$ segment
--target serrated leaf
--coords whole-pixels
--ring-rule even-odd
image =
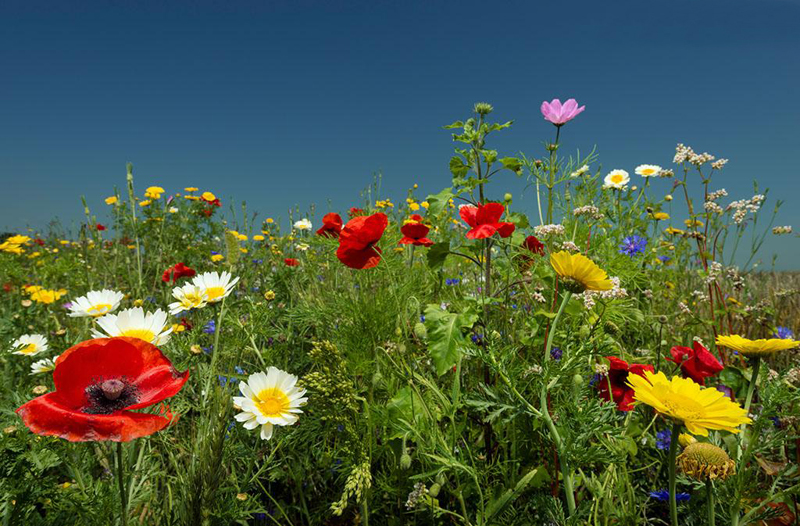
[[[522,162],[517,158],[510,157],[500,158],[500,162],[501,162],[504,168],[508,169],[518,174],[518,175],[522,173]]]
[[[455,156],[451,158],[449,165],[450,170],[454,177],[463,177],[467,174],[469,170],[469,166],[465,164],[463,160],[459,156]]]
[[[433,304],[427,306],[425,310],[425,324],[428,331],[428,349],[436,369],[437,374],[441,376],[457,364],[461,354],[461,348],[467,343],[462,331],[471,328],[478,319],[478,315],[470,310],[460,313],[455,313],[442,310],[439,305]]]
[[[432,194],[427,196],[426,200],[429,204],[428,214],[434,216],[438,216],[449,203],[449,201],[455,196],[452,192],[452,188],[448,187],[436,194]]]

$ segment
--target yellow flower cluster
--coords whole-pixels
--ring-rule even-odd
[[[24,290],[30,297],[30,299],[36,302],[44,304],[51,304],[58,300],[62,297],[67,294],[67,290],[63,289],[45,289],[40,286],[26,286]]]
[[[161,195],[166,191],[162,187],[156,186],[152,186],[147,188],[144,194],[146,198],[155,200],[160,199]]]
[[[385,200],[380,200],[376,201],[375,206],[375,207],[379,209],[388,208],[392,208],[395,206],[394,205],[389,198]]]
[[[15,235],[9,237],[2,243],[0,243],[0,251],[8,253],[17,254],[22,254],[24,251],[24,245],[32,239],[30,237],[22,235]]]

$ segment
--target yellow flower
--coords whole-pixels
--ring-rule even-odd
[[[192,195],[185,195],[184,198],[188,200],[192,200],[197,201],[200,199],[198,196]]]
[[[206,191],[201,194],[201,197],[206,201],[214,201],[216,198],[215,194],[211,193],[213,192]]]
[[[212,262],[216,262],[220,261],[224,259],[224,256],[220,254],[215,254],[211,256],[211,260]]]
[[[768,356],[776,352],[795,348],[800,346],[800,342],[792,339],[783,339],[777,338],[752,340],[736,335],[730,335],[728,336],[718,336],[716,340],[716,344],[739,352],[746,356],[751,357]]]
[[[265,292],[264,295],[265,300],[270,301],[274,300],[276,296],[275,292],[273,290],[269,290]]]
[[[688,220],[684,220],[684,224],[688,227],[696,226],[697,227],[701,227],[704,225],[702,221],[696,219],[692,220],[693,219],[686,219]]]
[[[696,440],[692,435],[684,433],[680,433],[678,439],[679,443],[684,447],[688,447],[689,445],[694,443],[697,442],[697,438]]]
[[[274,219],[270,217],[266,219],[266,223],[270,224],[274,223]]]
[[[665,229],[665,233],[670,234],[674,234],[681,235],[685,233],[683,230],[672,227],[669,227]]]
[[[174,333],[178,333],[183,332],[187,329],[184,325],[180,324],[172,324],[172,332]]]
[[[413,203],[409,204],[409,209],[412,211],[417,211],[420,209],[420,205],[416,203]]]
[[[722,448],[709,443],[695,442],[688,445],[682,453],[677,459],[678,465],[684,473],[697,480],[701,481],[718,479],[723,480],[735,474],[735,463]]]
[[[247,241],[249,237],[243,234],[240,234],[236,237],[238,237],[238,240],[243,241]]]
[[[424,202],[420,203],[423,208],[428,209],[430,205],[429,204],[427,201],[422,201]]]
[[[112,205],[117,203],[118,202],[118,198],[115,196],[111,196],[109,197],[108,197],[104,200],[107,205]]]
[[[708,430],[724,430],[738,434],[740,425],[751,423],[743,408],[729,399],[725,394],[714,388],[704,388],[692,380],[676,376],[669,380],[663,372],[655,373],[645,370],[645,376],[628,375],[628,383],[634,390],[634,400],[649,405],[662,415],[682,422],[690,433],[708,437]]]
[[[651,215],[656,220],[667,220],[670,218],[669,214],[668,214],[664,212],[657,212]]]
[[[144,195],[148,198],[153,199],[159,199],[165,191],[163,188],[156,186],[152,186],[147,188]]]
[[[145,207],[151,204],[152,201],[148,199],[149,200],[144,200],[140,202],[139,201],[139,206],[144,207]]]
[[[44,304],[51,304],[63,297],[67,292],[65,289],[51,290],[36,286],[26,288],[26,292],[30,293],[30,299],[36,302]]]
[[[133,301],[133,305],[136,307],[139,307],[143,305],[143,300],[141,299],[137,299]]]
[[[199,188],[195,187],[187,187],[183,189],[187,192],[194,192],[199,190]]]
[[[258,234],[253,236],[253,240],[258,241],[262,241],[266,238],[262,235],[258,235]]]
[[[584,290],[593,290],[597,291],[610,290],[613,286],[605,271],[598,267],[592,260],[581,254],[571,254],[566,251],[561,251],[557,253],[551,254],[550,261],[556,273],[567,281],[567,289],[571,288],[573,292],[581,292]]]

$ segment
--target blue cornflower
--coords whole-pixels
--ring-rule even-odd
[[[459,278],[447,278],[446,281],[446,285],[452,286],[457,285],[459,284],[460,280]]]
[[[794,332],[788,327],[781,326],[776,328],[776,332],[773,335],[774,338],[787,339],[794,339]]]
[[[259,265],[263,263],[263,259],[259,258],[252,260],[253,264]]]
[[[563,351],[558,347],[552,347],[550,353],[553,360],[559,361],[562,357]]]
[[[620,250],[618,251],[622,254],[625,254],[632,258],[635,254],[643,253],[647,244],[647,239],[637,235],[632,235],[624,238],[623,243],[619,245]]]
[[[215,333],[216,329],[216,325],[214,320],[213,319],[209,321],[208,321],[206,325],[204,326],[203,331],[203,332],[207,334],[211,334]]]
[[[665,263],[671,260],[672,259],[668,256],[660,255],[662,256],[658,256],[658,259],[663,263]]]
[[[420,315],[420,322],[424,323],[425,321],[425,317],[424,315]]]
[[[662,431],[661,431],[656,434],[656,447],[661,450],[666,450],[670,448],[671,442],[671,430],[667,429]]]
[[[481,334],[476,334],[474,332],[471,336],[471,340],[477,345],[482,345],[483,341],[483,335]]]
[[[649,494],[651,498],[664,502],[669,500],[670,495],[668,490],[662,490],[658,491],[653,491]],[[690,500],[690,495],[686,493],[676,493],[676,502],[685,502]]]

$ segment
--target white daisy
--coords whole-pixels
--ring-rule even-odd
[[[589,171],[589,166],[587,165],[582,165],[580,168],[570,173],[570,177],[573,178],[577,178],[582,176],[588,173]]]
[[[294,223],[294,228],[298,230],[311,230],[312,228],[312,224],[310,220],[306,218],[299,220]]]
[[[243,411],[234,416],[236,420],[243,423],[245,429],[252,430],[261,425],[261,431],[260,435],[263,440],[268,440],[272,437],[274,425],[285,426],[294,424],[299,418],[298,414],[303,412],[299,408],[307,403],[306,390],[297,387],[297,377],[275,367],[269,367],[266,372],[261,372],[250,375],[247,381],[240,382],[239,386],[243,397],[233,397],[233,403]]]
[[[169,304],[170,314],[175,315],[183,311],[188,311],[192,309],[198,309],[206,306],[208,302],[208,295],[201,287],[192,283],[188,283],[173,289],[172,294],[178,301]]]
[[[124,336],[137,338],[156,345],[166,344],[169,340],[172,329],[167,323],[167,313],[159,309],[152,313],[145,313],[141,307],[136,307],[123,310],[118,314],[109,314],[98,319],[97,324],[105,334],[93,329],[93,336],[99,338]]]
[[[651,177],[658,176],[663,168],[657,165],[652,165],[644,164],[636,167],[635,172],[636,174],[646,178]]]
[[[69,317],[99,317],[112,312],[117,309],[124,296],[121,292],[106,289],[99,291],[90,291],[85,295],[73,300],[69,308],[70,312]]]
[[[31,375],[41,374],[52,371],[55,367],[54,363],[57,357],[51,359],[47,358],[34,362],[31,366]]]
[[[630,178],[628,172],[624,170],[619,169],[615,169],[610,172],[606,175],[604,179],[604,183],[603,187],[607,188],[624,189],[629,182]]]
[[[192,283],[201,289],[207,296],[207,303],[215,303],[220,301],[229,295],[238,281],[240,277],[232,278],[230,272],[224,271],[220,274],[216,272],[208,272],[195,276]]]
[[[305,243],[299,243],[295,245],[296,249],[300,251],[307,251],[310,247],[311,246]]]
[[[20,355],[33,356],[40,354],[48,350],[48,342],[44,335],[37,334],[27,334],[21,336],[12,343],[12,353]]]

